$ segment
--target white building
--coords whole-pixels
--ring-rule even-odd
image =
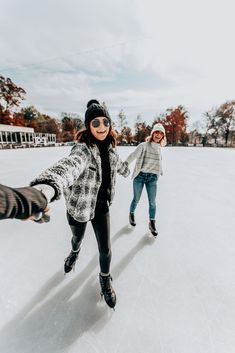
[[[24,127],[0,124],[0,148],[10,148],[25,147],[29,147],[46,146],[55,145],[56,141],[56,134],[44,133],[35,133],[33,128]]]

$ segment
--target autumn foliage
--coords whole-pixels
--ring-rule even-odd
[[[187,112],[184,107],[180,105],[179,107],[167,109],[165,116],[160,120],[158,119],[154,122],[161,122],[165,128],[166,132],[167,142],[173,145],[179,144],[183,144],[187,141],[186,135],[187,119],[188,117]]]
[[[82,122],[78,117],[74,118],[70,117],[69,114],[63,113],[63,117],[62,122],[45,114],[40,113],[34,106],[29,106],[18,111],[14,111],[20,106],[20,104],[25,98],[25,90],[13,83],[11,79],[0,76],[0,124],[4,124],[18,126],[30,127],[34,128],[35,132],[56,134],[57,138],[57,141],[70,141],[76,139],[76,135],[79,128],[81,128]]]

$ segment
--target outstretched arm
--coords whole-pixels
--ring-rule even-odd
[[[131,154],[127,157],[126,161],[129,165],[134,159],[136,159],[140,156],[142,151],[143,151],[144,144],[142,143],[140,143]]]
[[[46,184],[54,188],[55,193],[51,201],[58,200],[61,196],[63,189],[70,187],[75,182],[86,167],[87,159],[87,148],[80,145],[73,149],[69,156],[64,158],[60,160],[51,167],[48,168],[44,171],[35,179],[30,183],[31,186],[35,186],[41,184]]]
[[[22,220],[27,219],[36,215],[43,214],[48,202],[46,196],[40,191],[33,187],[29,187],[13,188],[0,184],[0,220],[11,218],[21,219]]]

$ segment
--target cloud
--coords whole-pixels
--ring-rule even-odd
[[[24,104],[34,105],[43,112],[57,116],[62,111],[70,111],[84,113],[86,102],[91,98],[97,98],[107,103],[114,116],[123,108],[126,112],[132,125],[138,113],[151,122],[154,116],[169,107],[181,104],[187,108],[192,120],[200,119],[204,111],[228,99],[234,98],[234,63],[233,36],[235,24],[233,20],[234,6],[230,0],[215,3],[210,0],[197,2],[182,0],[176,1],[138,0],[113,2],[105,0],[67,0],[43,0],[39,2],[33,2],[29,0],[11,1],[2,0],[3,19],[0,24],[1,40],[1,55],[0,60],[1,74],[8,76],[27,91],[27,99]]]

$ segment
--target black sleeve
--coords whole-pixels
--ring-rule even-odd
[[[32,187],[11,188],[0,184],[0,220],[10,218],[25,219],[29,217],[34,214],[41,212],[45,209],[47,205],[47,201],[45,197],[42,192]]]

